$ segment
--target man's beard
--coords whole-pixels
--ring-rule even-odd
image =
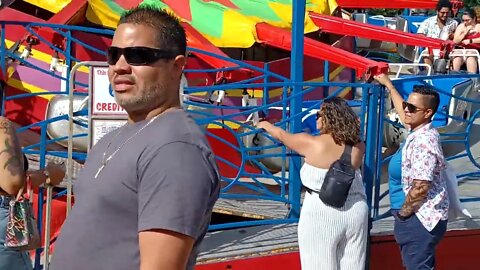
[[[162,97],[166,92],[164,88],[160,85],[154,85],[137,92],[137,95],[133,96],[119,98],[116,94],[115,99],[118,104],[129,113],[134,112],[147,112],[160,106],[163,101]]]

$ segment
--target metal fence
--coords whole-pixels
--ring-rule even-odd
[[[302,82],[287,78],[271,71],[268,64],[260,67],[189,47],[189,53],[210,55],[232,63],[233,67],[221,69],[185,69],[187,76],[194,74],[203,76],[246,70],[255,75],[242,81],[230,82],[221,80],[208,86],[197,87],[193,86],[185,87],[183,93],[183,105],[205,129],[210,141],[222,146],[227,155],[217,152],[217,161],[227,172],[222,178],[221,198],[227,200],[262,202],[274,202],[283,205],[287,210],[283,216],[256,220],[212,225],[211,230],[258,225],[298,222],[301,204],[301,182],[299,176],[301,157],[287,149],[283,145],[254,126],[255,122],[265,117],[278,119],[275,124],[294,133],[305,132],[316,134],[315,115],[325,97],[339,95],[346,97],[361,119],[362,134],[366,143],[366,152],[363,173],[368,200],[374,221],[388,216],[388,211],[381,213],[380,203],[388,198],[388,191],[384,187],[385,176],[381,168],[389,161],[385,154],[385,149],[398,146],[405,132],[392,114],[389,98],[378,85],[368,83]],[[1,29],[0,64],[1,70],[8,72],[7,77],[15,79],[15,72],[24,74],[34,72],[39,80],[58,80],[58,88],[44,88],[34,93],[9,94],[4,92],[2,103],[2,115],[8,103],[51,95],[68,97],[69,104],[64,114],[46,119],[39,119],[35,123],[19,128],[18,133],[34,130],[40,135],[39,141],[24,148],[25,153],[39,156],[39,168],[45,168],[47,155],[67,159],[68,184],[66,188],[56,193],[54,199],[68,194],[68,210],[71,203],[71,184],[74,180],[73,173],[73,160],[84,160],[86,153],[74,147],[74,140],[84,137],[91,137],[89,124],[92,118],[91,106],[74,106],[75,96],[82,100],[88,99],[88,92],[76,90],[82,88],[92,90],[90,70],[102,64],[73,57],[73,45],[103,56],[103,51],[76,38],[77,32],[111,36],[112,31],[73,26],[15,22],[0,22]],[[459,144],[463,150],[456,154],[449,156],[449,160],[466,159],[472,166],[469,172],[463,171],[458,177],[477,177],[480,168],[472,148],[472,135],[479,112],[475,105],[478,101],[478,75],[415,76],[394,80],[397,87],[406,96],[414,84],[431,84],[440,92],[442,97],[442,106],[434,121],[441,131],[444,144]],[[51,63],[38,64],[38,60],[32,38],[54,50]],[[47,134],[49,126],[62,121],[69,124],[65,136],[53,138]],[[19,31],[20,27],[27,35],[20,43],[8,45],[5,39],[9,31]],[[45,189],[39,188],[38,217],[43,217],[43,206],[45,202]],[[46,32],[66,39],[63,47],[45,38]],[[35,268],[40,270],[43,248],[36,250]],[[39,229],[49,235],[48,225],[43,229],[44,220],[39,218]],[[49,150],[49,145],[60,144],[66,147],[62,150]],[[59,56],[64,59],[64,63],[57,69]],[[479,198],[464,198],[464,201],[474,201]],[[384,135],[396,131],[398,136]],[[32,110],[42,110],[38,106]],[[66,85],[61,92],[61,85]],[[48,247],[45,251],[48,258]]]

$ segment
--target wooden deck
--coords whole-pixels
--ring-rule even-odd
[[[208,233],[202,245],[198,260],[199,265],[228,260],[279,254],[298,250],[297,235],[297,224],[283,224],[281,225],[270,225],[218,231]],[[264,218],[284,218],[288,210],[282,203],[249,201],[237,202],[230,200],[226,202],[221,200],[217,206],[221,208],[228,206],[239,212],[247,213],[259,211],[255,208],[262,206],[269,214]],[[473,216],[473,218],[460,218],[456,220],[450,220],[448,224],[448,232],[468,230],[480,231],[480,202],[468,202],[463,204]],[[459,194],[461,198],[471,198],[480,197],[480,177],[463,178],[459,183]],[[371,235],[375,237],[388,236],[393,235],[393,217],[373,221]],[[476,161],[480,163],[480,119],[477,119],[471,131],[470,143],[472,153]],[[458,174],[476,171],[480,171],[467,157],[451,161]],[[460,144],[448,145],[444,147],[445,156],[450,156],[465,152],[465,146]],[[388,196],[380,202],[380,214],[389,211],[389,202]],[[386,171],[384,167],[380,194],[389,188],[385,177]],[[477,269],[475,268],[461,268],[465,269]]]
[[[297,237],[297,224],[283,224],[281,225],[267,225],[209,232],[201,246],[198,262],[200,265],[236,259],[242,259],[267,255],[277,255],[281,253],[293,252],[298,250]],[[278,219],[287,217],[289,209],[285,203],[262,200],[234,200],[221,198],[215,205],[214,212],[248,218],[261,219]],[[480,228],[480,202],[469,202],[464,204],[473,216],[472,220],[464,218],[450,221],[448,225],[448,231],[476,230]],[[480,178],[465,178],[460,181],[459,187],[460,197],[467,198],[480,197]],[[391,217],[373,222],[371,232],[372,236],[378,237],[391,235],[393,230],[393,221]],[[472,136],[468,139],[472,145],[471,149],[476,161],[480,163],[480,120],[477,120],[471,132]],[[459,174],[479,170],[469,159],[465,157],[451,162]],[[449,145],[444,148],[445,155],[449,156],[464,152],[465,145]],[[380,202],[380,214],[389,210],[389,204],[388,196]],[[32,169],[38,168],[38,156],[28,155]],[[264,183],[272,192],[278,192],[278,187],[265,179]],[[236,186],[231,192],[238,193],[247,193],[252,192]],[[74,179],[81,167],[81,163],[74,163]],[[387,189],[386,178],[382,177],[381,193]],[[48,158],[49,161],[62,162],[62,158]],[[386,170],[382,171],[385,177]],[[65,187],[65,182],[60,185]]]
[[[297,235],[297,224],[284,224],[280,225],[269,225],[217,231],[208,233],[201,247],[201,252],[198,259],[198,263],[206,263],[219,262],[227,260],[245,258],[252,256],[270,255],[285,252],[298,250]],[[464,204],[473,216],[473,218],[462,218],[448,222],[448,231],[475,229],[480,229],[480,202],[471,202]],[[393,218],[389,217],[381,220],[374,221],[371,233],[372,236],[393,235]],[[470,182],[460,185],[460,193],[462,197],[475,196],[480,197],[480,181],[476,182]],[[389,207],[387,202],[382,204],[381,211],[387,211]]]
[[[282,253],[294,252],[298,250],[297,237],[297,224],[284,224],[280,225],[267,225],[209,232],[201,246],[198,262],[200,265],[220,262],[229,260],[250,258],[259,256],[276,255]],[[262,200],[243,200],[219,199],[213,211],[217,213],[257,219],[278,219],[287,217],[289,209],[285,203]],[[480,229],[480,202],[469,202],[464,204],[473,216],[473,219],[463,218],[449,222],[448,227],[449,231]],[[459,191],[462,198],[480,197],[480,178],[462,179],[459,185]],[[391,217],[373,222],[371,236],[393,235],[393,221]],[[451,162],[460,173],[475,170],[474,166],[466,157]],[[389,204],[388,196],[380,202],[380,214],[389,210]],[[28,155],[30,163],[32,169],[38,168],[38,156]],[[480,144],[477,139],[471,151],[476,154],[480,152]],[[238,193],[249,193],[250,191],[237,187],[231,191]],[[74,178],[81,167],[81,163],[75,163],[74,170]],[[389,187],[384,178],[381,187],[381,193]],[[265,181],[270,191],[275,191],[278,187],[271,185]],[[49,158],[47,161],[62,162],[62,158]],[[457,153],[451,149],[446,149],[446,154]],[[480,137],[480,132],[475,132],[475,137]],[[65,182],[60,185],[65,187]]]

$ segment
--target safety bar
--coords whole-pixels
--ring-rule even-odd
[[[416,68],[422,67],[426,69],[427,70],[426,74],[423,74],[428,76],[432,74],[432,68],[430,65],[422,63],[389,63],[390,71],[392,67],[398,67],[398,69],[394,77],[394,79],[398,79],[402,73],[402,70],[406,68],[415,68],[417,72],[419,70]],[[412,74],[410,75],[414,75],[416,74]]]

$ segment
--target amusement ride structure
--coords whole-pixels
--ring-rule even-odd
[[[415,84],[430,84],[441,94],[440,111],[434,116],[434,125],[440,130],[449,160],[456,168],[466,190],[475,190],[467,184],[479,178],[477,137],[472,135],[478,124],[480,79],[479,74],[454,73],[447,70],[450,57],[474,53],[479,59],[478,50],[456,48],[453,42],[434,39],[415,34],[416,26],[426,17],[410,15],[409,9],[434,9],[437,1],[429,0],[298,0],[155,0],[135,1],[113,0],[19,0],[2,2],[0,13],[1,39],[0,66],[3,114],[17,124],[24,151],[33,165],[42,168],[50,161],[67,160],[67,177],[60,186],[34,190],[40,230],[44,233],[44,247],[33,254],[35,269],[48,268],[46,261],[54,249],[55,239],[74,201],[72,186],[89,149],[101,136],[125,123],[126,114],[115,102],[106,74],[105,52],[121,13],[139,4],[146,4],[169,10],[181,18],[188,40],[188,61],[181,87],[183,105],[205,130],[216,156],[222,176],[221,197],[214,209],[217,220],[213,220],[199,259],[198,269],[300,269],[296,239],[296,229],[302,198],[299,170],[303,159],[253,126],[261,118],[275,119],[280,126],[295,132],[317,133],[315,115],[324,97],[336,95],[346,98],[362,119],[362,131],[367,148],[363,172],[371,214],[370,269],[400,269],[400,257],[391,233],[393,225],[389,213],[384,167],[392,150],[397,148],[407,134],[391,107],[390,100],[381,87],[371,82],[375,74],[388,73],[401,93],[406,96]],[[474,218],[455,222],[440,249],[439,269],[476,269],[473,242],[480,240],[480,231]],[[394,18],[367,15],[361,11],[374,8],[406,9],[405,13]],[[435,49],[441,52],[433,67],[421,63],[421,56]],[[462,201],[475,205],[479,193],[469,193]],[[387,58],[370,57],[380,51],[382,55],[393,54],[399,61],[392,63]],[[453,1],[455,8],[462,8],[462,1]]]

